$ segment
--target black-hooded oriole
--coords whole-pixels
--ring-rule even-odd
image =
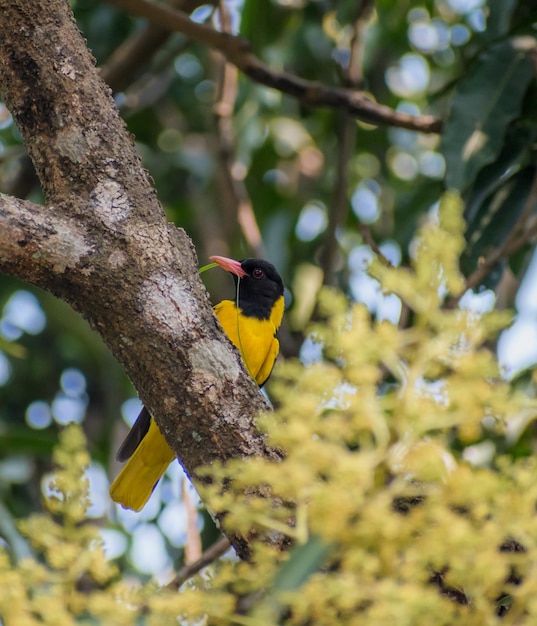
[[[237,293],[237,300],[223,300],[214,307],[217,318],[230,340],[240,351],[250,374],[261,387],[269,377],[279,351],[279,343],[275,335],[282,319],[284,308],[284,289],[282,279],[272,264],[260,259],[247,259],[240,262],[224,257],[214,256],[210,259],[234,276]],[[142,509],[157,483],[175,456],[145,406],[116,455],[117,461],[128,461],[110,487],[111,498],[125,507],[137,511]]]

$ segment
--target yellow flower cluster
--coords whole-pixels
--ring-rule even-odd
[[[54,457],[56,468],[49,486],[51,495],[44,501],[46,512],[33,515],[19,523],[19,530],[29,541],[34,556],[13,563],[7,548],[0,550],[0,615],[4,626],[35,626],[45,624],[64,626],[78,624],[83,617],[90,614],[96,618],[113,616],[101,622],[112,625],[128,623],[115,618],[125,612],[132,619],[132,610],[116,601],[120,586],[112,583],[117,576],[116,568],[105,559],[96,525],[87,522],[85,518],[88,502],[88,487],[84,472],[89,463],[84,434],[79,426],[71,425],[62,432]]]
[[[533,565],[537,556],[537,460],[497,453],[484,468],[465,461],[464,448],[487,439],[507,451],[509,425],[537,414],[536,401],[501,378],[496,357],[486,343],[511,321],[508,313],[495,311],[480,316],[470,310],[445,307],[449,296],[459,296],[464,284],[457,262],[464,245],[461,202],[448,194],[440,205],[438,218],[424,226],[416,243],[412,269],[394,269],[375,261],[370,270],[388,292],[397,294],[415,317],[415,324],[404,330],[386,322],[374,322],[363,306],[352,304],[331,289],[321,293],[319,309],[326,319],[311,328],[311,338],[323,346],[323,361],[306,367],[291,361],[279,368],[269,390],[277,409],[259,420],[271,443],[286,452],[280,464],[256,458],[206,470],[229,488],[224,492],[215,485],[204,494],[217,511],[227,511],[225,523],[246,533],[253,528],[269,539],[273,533],[285,533],[298,547],[284,555],[256,543],[251,562],[238,568],[228,565],[216,569],[209,594],[218,589],[253,598],[264,588],[266,595],[254,602],[247,615],[230,618],[230,623],[268,626],[273,623],[331,625],[335,624],[410,625],[493,624],[503,612],[503,623],[532,624],[537,620],[537,571]],[[280,587],[279,580],[294,571],[294,585]],[[317,559],[319,545],[325,547]]]
[[[201,497],[213,512],[224,512],[225,528],[249,536],[255,531],[251,559],[246,562],[221,561],[177,592],[142,586],[131,592],[99,551],[95,527],[82,523],[86,496],[82,468],[88,461],[79,429],[67,428],[55,458],[59,468],[53,486],[57,494],[48,504],[51,515],[34,516],[20,527],[36,551],[36,559],[11,565],[6,554],[0,554],[0,612],[4,626],[92,624],[236,624],[245,626],[306,625],[478,626],[497,623],[533,626],[537,621],[537,460],[515,451],[511,424],[530,424],[537,413],[537,404],[531,393],[503,380],[495,357],[486,343],[511,321],[504,312],[482,314],[444,306],[448,297],[459,296],[464,284],[457,266],[463,246],[461,208],[458,198],[447,196],[440,205],[438,218],[423,227],[415,245],[412,268],[403,270],[373,262],[371,272],[386,290],[399,296],[415,319],[407,329],[372,320],[366,309],[331,290],[320,293],[319,310],[324,320],[310,327],[310,336],[322,346],[323,360],[306,367],[291,360],[279,367],[268,389],[276,409],[258,419],[270,443],[285,454],[280,463],[256,458],[205,468],[213,486],[200,488]],[[486,443],[493,447],[487,463],[470,464],[465,449]],[[294,546],[285,553],[275,548],[270,538],[285,535]],[[88,579],[91,588],[81,591],[81,581]],[[16,605],[19,611],[15,621],[10,613]]]

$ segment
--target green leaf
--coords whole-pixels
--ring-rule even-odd
[[[481,206],[491,194],[505,184],[506,180],[517,172],[528,153],[529,149],[537,138],[537,128],[519,124],[510,126],[507,131],[503,148],[496,160],[483,168],[479,173],[465,198],[465,219],[469,225],[473,222]]]
[[[508,607],[512,605],[512,596],[510,595],[505,595],[498,600],[498,606],[504,607]]]
[[[484,33],[488,40],[492,40],[504,35],[509,32],[511,16],[517,4],[516,0],[489,0],[488,5],[489,14],[487,20],[487,27]]]
[[[502,246],[510,235],[525,207],[532,185],[534,177],[534,167],[530,166],[520,171],[509,179],[482,203],[474,217],[469,223],[465,234],[468,245],[461,259],[461,268],[465,274],[471,273],[479,264],[481,258],[486,258],[492,250]],[[501,276],[501,272],[493,270],[484,281],[484,285],[493,288]],[[500,270],[503,264],[499,263],[496,270]]]
[[[255,53],[262,56],[267,46],[274,44],[282,34],[286,32],[286,23],[290,16],[291,12],[274,3],[266,2],[260,2],[257,0],[246,0],[242,6],[240,17],[240,27],[239,34],[247,39]],[[263,28],[258,27],[263,23]]]
[[[26,348],[22,345],[18,343],[12,342],[0,337],[0,350],[14,357],[19,358],[25,358],[27,352]]]
[[[509,267],[514,276],[518,279],[522,279],[524,273],[528,267],[528,261],[533,253],[535,248],[529,243],[527,243],[509,257]]]
[[[5,456],[12,454],[26,454],[36,456],[50,457],[54,446],[57,442],[57,432],[55,428],[51,427],[44,431],[27,428],[22,425],[10,425],[9,432],[3,433],[0,439],[0,455]]]
[[[533,74],[533,67],[522,39],[513,39],[495,46],[482,56],[472,70],[460,84],[453,99],[441,146],[446,162],[446,187],[465,191],[474,180],[480,170],[486,165],[494,161],[502,149],[506,129],[510,123],[519,113],[524,95]]]
[[[277,570],[271,592],[264,596],[254,597],[251,615],[264,623],[280,623],[280,619],[284,606],[277,595],[281,592],[295,591],[301,587],[313,573],[317,572],[326,558],[331,548],[316,535],[312,535],[305,544],[299,545],[292,550],[288,559]]]
[[[294,548],[289,558],[279,569],[276,575],[274,589],[280,591],[290,591],[295,590],[301,587],[313,573],[317,571],[322,564],[330,549],[318,536],[314,535],[309,538],[307,542]]]
[[[215,267],[217,267],[217,263],[209,263],[199,268],[199,272],[200,274],[205,272],[206,271]]]

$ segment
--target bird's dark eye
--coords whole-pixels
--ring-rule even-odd
[[[256,279],[260,279],[263,278],[264,274],[264,272],[259,268],[255,268],[252,272],[252,276]]]

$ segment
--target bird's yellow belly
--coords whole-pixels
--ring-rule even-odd
[[[263,320],[239,315],[235,303],[229,300],[224,300],[214,308],[220,323],[231,341],[239,350],[250,374],[261,386],[269,376],[279,351],[279,342],[274,336],[277,329],[272,319]]]

